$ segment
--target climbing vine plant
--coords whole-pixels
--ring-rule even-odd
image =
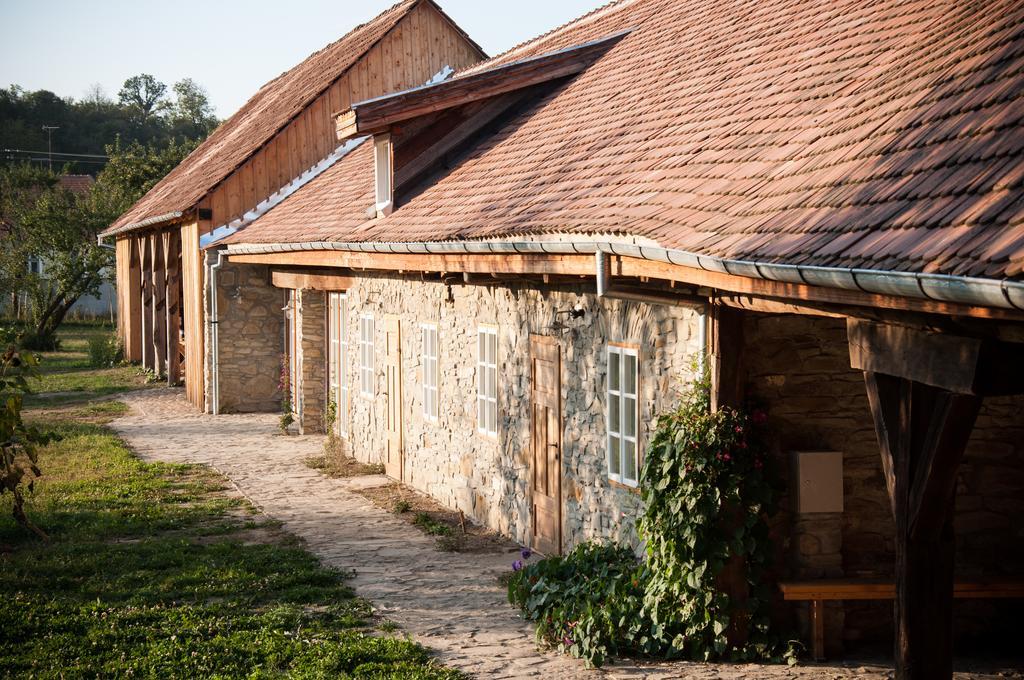
[[[773,657],[777,645],[769,635],[768,598],[763,571],[772,556],[767,517],[774,512],[777,487],[768,468],[763,433],[767,415],[757,410],[747,413],[730,407],[711,411],[708,380],[700,380],[687,391],[677,409],[660,417],[641,472],[645,511],[637,527],[646,544],[647,577],[641,615],[652,623],[651,632],[671,655],[704,660],[724,656],[743,659]],[[731,602],[722,578],[727,565],[735,580],[746,583],[750,593],[745,603]]]
[[[517,559],[509,580],[509,600],[538,625],[538,636],[563,651],[600,666],[611,655],[634,654],[672,658],[796,661],[796,649],[769,631],[768,604],[770,594],[764,575],[772,553],[767,520],[774,510],[777,490],[764,446],[765,413],[725,408],[711,412],[709,382],[705,377],[687,388],[678,407],[660,417],[640,474],[645,509],[637,528],[646,553],[638,560],[632,548],[607,544],[582,544],[567,555],[547,558],[529,564]],[[724,583],[726,570],[744,587],[742,601],[731,601]]]

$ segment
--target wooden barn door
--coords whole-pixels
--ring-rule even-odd
[[[561,432],[560,353],[558,344],[553,338],[542,336],[531,336],[530,343],[532,384],[531,391],[531,468],[530,472],[532,505],[531,520],[531,546],[540,552],[551,555],[560,553],[562,548],[562,513],[561,490],[562,475],[561,456]]]
[[[389,317],[385,319],[386,343],[386,395],[387,445],[385,455],[385,471],[387,475],[401,481],[403,469],[403,445],[401,353],[400,320],[396,317]]]

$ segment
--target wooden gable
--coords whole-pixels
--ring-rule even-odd
[[[422,2],[413,9],[368,52],[257,152],[212,190],[200,206],[211,210],[210,220],[204,222],[212,229],[238,218],[331,153],[337,146],[334,115],[350,108],[353,103],[422,85],[446,67],[458,70],[474,65],[485,56],[470,39],[430,2]]]

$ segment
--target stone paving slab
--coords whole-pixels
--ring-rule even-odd
[[[788,667],[757,665],[676,663],[651,665],[618,665],[599,671],[587,670],[580,661],[537,650],[532,627],[509,606],[498,577],[509,570],[515,554],[465,554],[438,552],[433,539],[345,487],[353,481],[332,479],[302,464],[305,458],[322,452],[322,436],[281,436],[274,414],[208,416],[193,411],[178,388],[124,394],[131,411],[111,424],[143,460],[208,464],[229,479],[247,499],[270,517],[280,521],[328,565],[356,572],[352,584],[360,596],[370,600],[381,615],[396,622],[419,642],[435,651],[440,661],[480,678],[549,678],[571,680],[578,678],[682,678],[700,680],[876,679],[891,677],[891,671],[881,666],[837,665]],[[1024,677],[1016,675],[957,674],[958,679]]]

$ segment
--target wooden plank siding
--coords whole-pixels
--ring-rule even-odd
[[[458,70],[473,65],[484,56],[446,18],[426,2],[410,11],[401,21],[346,72],[307,105],[305,109],[211,191],[196,208],[210,209],[210,219],[197,220],[194,213],[183,222],[164,229],[181,237],[172,244],[180,255],[180,267],[167,266],[167,289],[180,287],[185,349],[184,371],[187,400],[200,408],[204,407],[205,383],[205,319],[203,255],[199,246],[199,237],[245,214],[305,171],[328,156],[337,146],[334,115],[349,108],[352,103],[423,84],[446,66]],[[176,340],[176,328],[154,329],[155,313],[153,276],[132,284],[132,276],[147,269],[163,246],[159,231],[137,236],[128,235],[117,239],[117,267],[118,301],[123,319],[119,321],[119,330],[130,359],[175,370],[176,358],[154,356],[155,331],[163,331]],[[158,310],[166,312],[166,296],[162,290]],[[177,298],[176,291],[168,294],[172,304]]]
[[[351,69],[308,105],[302,113],[209,194],[210,206],[213,212],[209,228],[215,228],[239,217],[331,153],[337,147],[334,116],[357,102],[424,84],[447,65],[458,71],[479,61],[480,55],[444,17],[428,4],[420,4],[401,21]]]

